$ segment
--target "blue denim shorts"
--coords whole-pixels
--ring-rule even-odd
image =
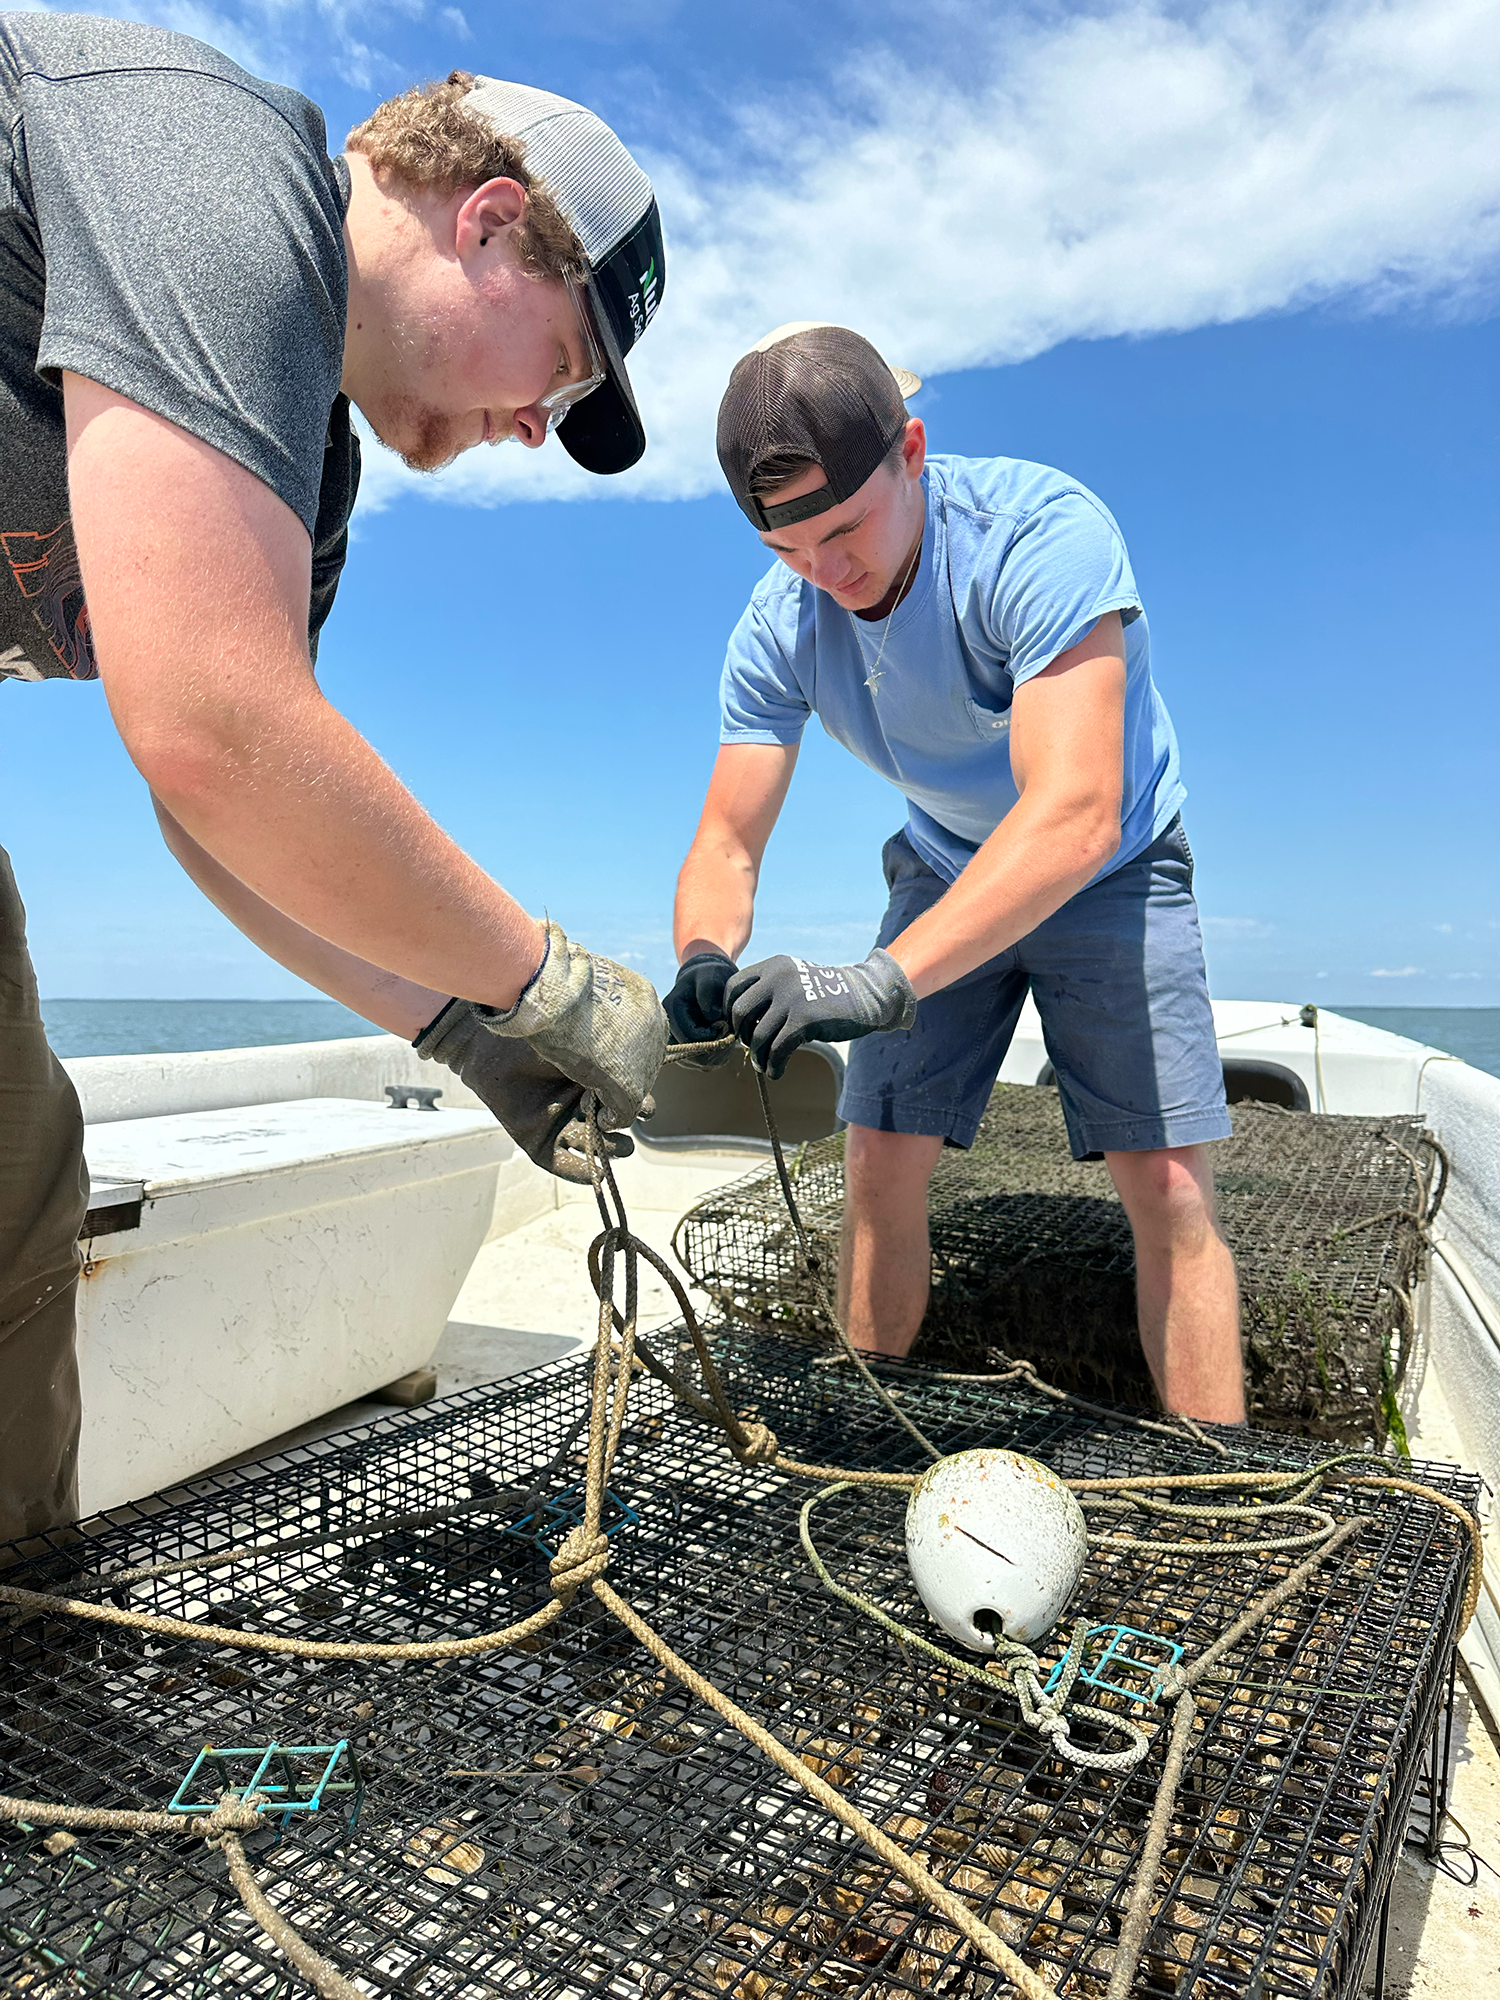
[[[1103,1153],[1180,1147],[1231,1136],[1193,888],[1193,858],[1179,818],[1141,855],[1081,891],[1010,949],[920,1003],[913,1029],[867,1036],[852,1045],[838,1113],[850,1125],[940,1137],[962,1148],[972,1144],[1029,988],[1036,1001],[1075,1159],[1096,1158]],[[918,856],[903,830],[887,841],[882,858],[890,902],[876,942],[886,946],[942,896],[949,885]]]

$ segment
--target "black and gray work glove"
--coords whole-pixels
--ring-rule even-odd
[[[467,1000],[453,999],[411,1044],[422,1058],[442,1062],[479,1098],[532,1161],[560,1179],[587,1184],[591,1180],[581,1108],[584,1088],[538,1054],[526,1041],[492,1034]],[[600,1134],[602,1152],[614,1160],[630,1155],[635,1146],[628,1134],[614,1131]]]
[[[708,951],[695,954],[682,963],[675,984],[663,1002],[673,1044],[720,1040],[730,1034],[724,988],[737,969],[733,961],[721,952]],[[727,1061],[734,1051],[726,1046],[686,1060],[690,1067],[705,1069],[716,1067]]]
[[[475,1004],[475,1018],[499,1038],[524,1038],[535,1052],[567,1076],[599,1096],[599,1125],[613,1129],[627,1126],[641,1115],[665,1055],[668,1024],[654,987],[647,978],[570,941],[556,922],[545,925],[547,945],[541,965],[515,1005],[506,1011]]]
[[[733,1031],[750,1050],[752,1063],[774,1080],[782,1075],[792,1054],[807,1041],[855,1039],[871,1032],[910,1028],[915,1018],[917,998],[902,967],[879,946],[859,965],[823,966],[785,955],[774,956],[736,973],[727,985],[726,996]]]

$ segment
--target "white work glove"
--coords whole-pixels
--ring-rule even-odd
[[[543,962],[513,1008],[503,1011],[475,1004],[473,1014],[494,1035],[523,1038],[541,1057],[599,1097],[599,1124],[606,1128],[622,1128],[650,1111],[642,1111],[664,1058],[669,1028],[660,1001],[650,980],[569,940],[557,923],[546,923],[547,946]]]
[[[469,1002],[453,998],[411,1044],[421,1058],[445,1064],[482,1101],[521,1149],[547,1172],[570,1182],[592,1184],[582,1112],[583,1088],[542,1057],[523,1039],[504,1039],[487,1031]],[[598,1153],[606,1159],[621,1159],[634,1152],[633,1140],[622,1132],[600,1134]]]

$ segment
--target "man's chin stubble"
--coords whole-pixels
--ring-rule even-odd
[[[466,447],[468,440],[454,435],[456,428],[450,419],[410,403],[384,408],[377,416],[364,413],[379,441],[394,452],[408,469],[418,473],[435,473],[453,462]]]
[[[438,472],[455,460],[465,448],[464,442],[452,442],[448,427],[444,424],[423,433],[416,444],[408,450],[398,449],[398,454],[407,468],[415,472],[427,474]]]

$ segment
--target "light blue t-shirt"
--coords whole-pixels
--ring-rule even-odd
[[[953,881],[1019,798],[1008,755],[1012,692],[1080,640],[1106,611],[1121,611],[1125,623],[1126,683],[1121,844],[1100,876],[1130,861],[1169,826],[1184,800],[1175,732],[1150,676],[1148,629],[1122,536],[1110,513],[1092,493],[1060,472],[1025,461],[935,456],[925,470],[926,523],[917,578],[889,622],[859,620],[779,561],[759,584],[730,641],[721,683],[722,742],[791,745],[816,713],[829,734],[906,795],[909,836],[918,853],[946,880]],[[869,681],[884,639],[876,687]]]

